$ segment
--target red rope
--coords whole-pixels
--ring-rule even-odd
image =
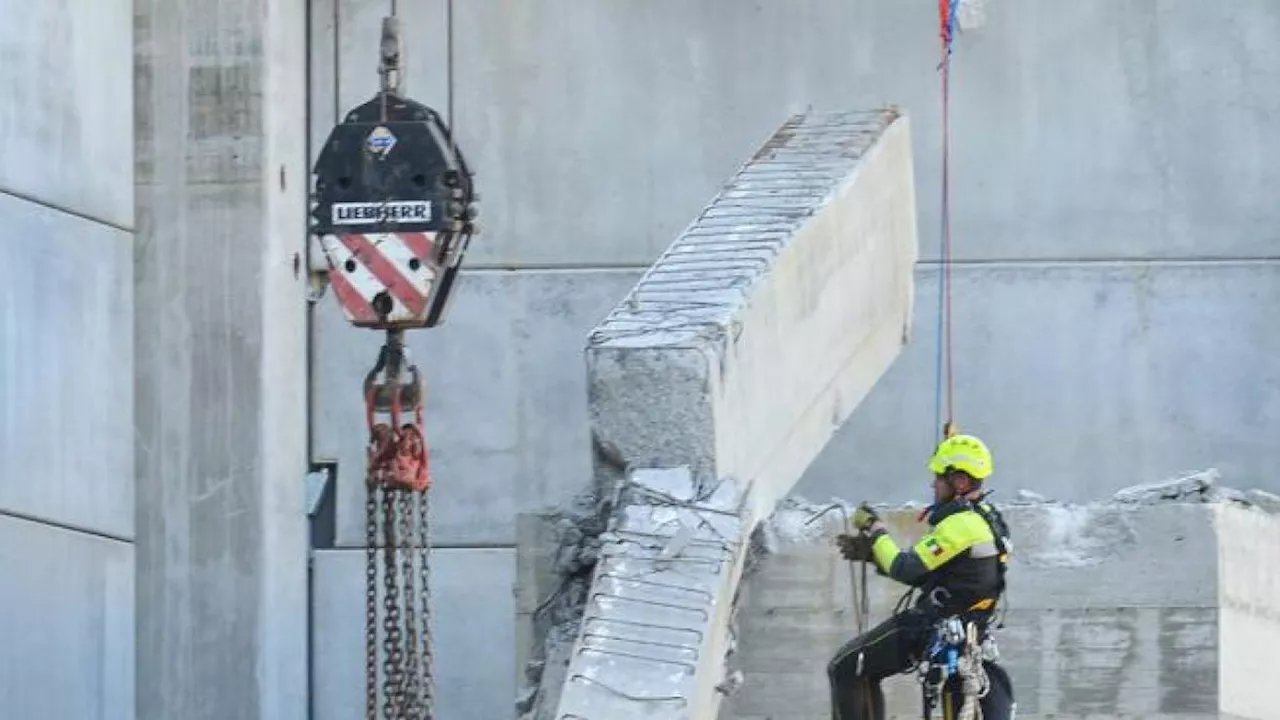
[[[942,313],[939,320],[943,327],[941,351],[945,368],[946,404],[946,428],[954,425],[954,386],[952,340],[952,240],[950,211],[949,156],[950,116],[949,105],[950,55],[954,24],[952,0],[939,0],[939,9],[941,30],[942,134],[942,209],[941,216],[943,243],[942,252],[941,294],[943,302]]]

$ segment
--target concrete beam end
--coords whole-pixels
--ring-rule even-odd
[[[909,119],[893,108],[870,111],[817,113],[792,117],[739,170],[588,338],[586,351],[592,426],[598,449],[616,477],[627,467],[688,465],[699,478],[736,477],[753,486],[759,513],[768,514],[897,356],[910,335],[917,244]]]

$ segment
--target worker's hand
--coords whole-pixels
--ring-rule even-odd
[[[868,562],[873,562],[872,546],[873,542],[868,535],[860,533],[856,535],[841,534],[836,537],[836,543],[839,547],[842,556],[847,560],[855,562],[861,561]]]
[[[877,530],[884,528],[879,516],[868,504],[863,503],[856,510],[852,520],[854,527],[861,532],[870,534]]]

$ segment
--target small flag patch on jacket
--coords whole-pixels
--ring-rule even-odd
[[[932,555],[937,556],[942,555],[944,551],[936,539],[930,538],[925,541],[926,548],[927,547]]]

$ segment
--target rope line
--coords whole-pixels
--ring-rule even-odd
[[[941,89],[942,139],[940,237],[939,243],[940,266],[938,297],[937,353],[935,365],[935,422],[936,442],[942,441],[946,428],[954,424],[954,382],[952,348],[952,243],[950,209],[949,157],[950,151],[950,62],[960,0],[939,0],[941,59],[938,67],[941,77]],[[945,396],[945,426],[943,421]]]

